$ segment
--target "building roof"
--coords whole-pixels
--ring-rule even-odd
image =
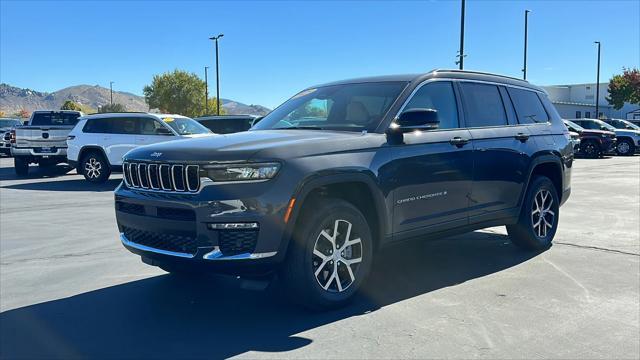
[[[557,101],[552,101],[553,104],[569,105],[578,106],[585,106],[594,107],[597,106],[593,103],[583,103],[575,102]],[[604,104],[600,104],[599,107],[613,107],[610,105]]]

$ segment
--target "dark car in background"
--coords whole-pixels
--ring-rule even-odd
[[[9,155],[11,154],[11,130],[18,126],[22,126],[23,122],[19,119],[9,118],[0,118],[0,154]]]
[[[574,120],[570,120],[564,119],[564,122],[569,131],[578,133],[581,141],[579,154],[591,158],[595,158],[602,157],[603,155],[614,151],[616,143],[616,134],[613,132],[608,130],[592,129],[585,128],[580,125]]]
[[[217,116],[206,116],[193,119],[209,129],[214,133],[219,134],[227,134],[240,132],[249,130],[256,123],[262,118],[254,115],[221,115]]]

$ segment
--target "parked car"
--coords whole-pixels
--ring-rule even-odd
[[[620,155],[632,155],[640,149],[640,126],[632,123],[627,120],[619,119],[608,119],[603,121],[615,129],[617,139],[616,152]]]
[[[569,130],[569,135],[572,143],[573,145],[574,152],[579,152],[581,143],[580,134],[576,132],[570,131]]]
[[[426,74],[376,77],[336,82],[304,89],[261,120],[249,131],[221,136],[150,145],[131,150],[124,156],[124,180],[115,191],[116,216],[122,244],[146,263],[174,273],[213,271],[240,274],[250,278],[278,271],[292,299],[314,308],[339,306],[352,298],[370,271],[375,256],[384,256],[384,247],[410,239],[437,238],[492,226],[505,225],[513,243],[521,248],[538,251],[550,246],[558,225],[559,207],[569,198],[573,150],[567,129],[543,89],[518,79],[483,73],[452,70],[436,70]]]
[[[614,151],[616,147],[616,136],[614,132],[608,130],[604,130],[585,128],[578,124],[575,119],[573,120],[569,120],[565,119],[564,122],[569,131],[579,133],[581,142],[579,154],[583,155],[590,158],[595,158],[602,157],[603,155]]]
[[[0,118],[0,153],[6,155],[11,155],[11,130],[17,126],[21,126],[23,123],[19,119],[7,118]]]
[[[105,182],[109,177],[112,171],[121,171],[122,157],[126,152],[139,146],[174,140],[191,138],[209,135],[213,135],[209,130],[192,119],[184,116],[146,113],[103,113],[82,117],[75,128],[71,131],[67,139],[68,151],[68,161],[87,181],[98,183]]]
[[[249,130],[256,122],[259,116],[249,115],[222,115],[218,116],[208,116],[196,118],[194,119],[209,129],[214,133],[219,134],[227,134],[245,131]]]
[[[12,130],[11,140],[12,144],[11,149],[11,153],[14,158],[14,166],[16,174],[20,176],[24,176],[28,174],[29,164],[35,163],[42,167],[50,167],[67,161],[67,152],[66,139],[68,134],[78,121],[78,118],[84,114],[78,111],[58,110],[60,111],[34,111],[31,116],[27,125],[17,127]]]

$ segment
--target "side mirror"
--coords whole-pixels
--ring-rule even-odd
[[[398,118],[394,120],[386,132],[388,144],[402,144],[404,141],[404,133],[419,130],[433,130],[438,128],[440,122],[438,119],[437,110],[432,109],[414,108],[403,111]]]
[[[160,127],[156,129],[155,132],[156,135],[173,135],[173,133],[169,130],[163,127]]]

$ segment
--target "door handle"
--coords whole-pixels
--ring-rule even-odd
[[[469,139],[459,137],[455,137],[449,140],[450,144],[453,145],[458,146],[456,147],[460,148],[469,143]]]
[[[517,133],[519,134],[515,135],[515,138],[523,143],[527,141],[529,139],[530,135],[523,133]]]

